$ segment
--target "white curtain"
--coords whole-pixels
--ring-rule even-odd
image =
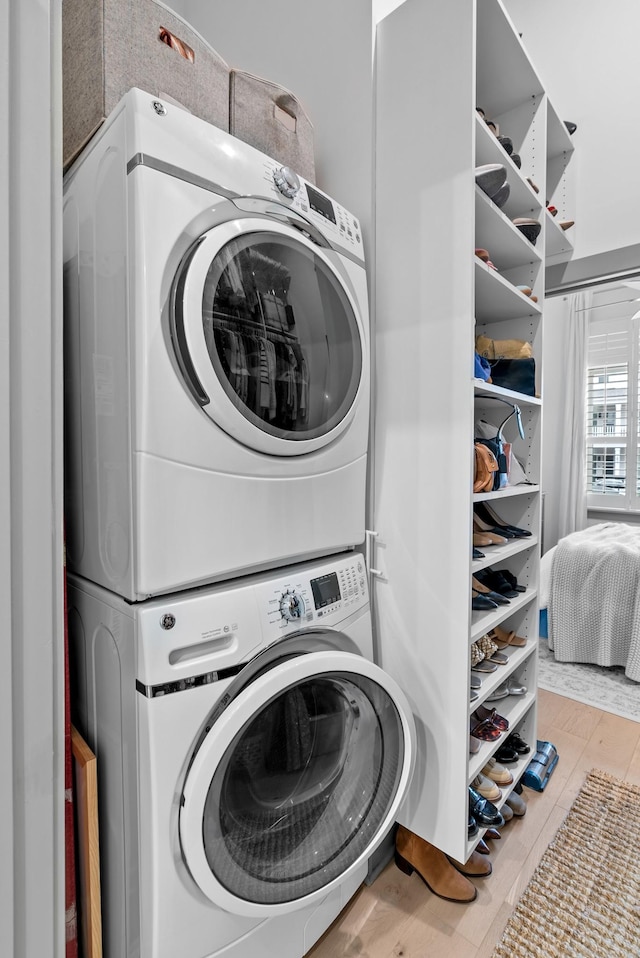
[[[558,538],[585,528],[587,521],[587,509],[585,483],[585,404],[589,309],[592,304],[592,292],[587,291],[571,294],[565,301],[566,308],[561,331],[561,353],[564,369],[564,388],[561,393],[561,405],[559,409],[547,412],[547,416],[552,415],[556,422],[559,433],[557,448],[560,454],[557,463],[558,515]]]

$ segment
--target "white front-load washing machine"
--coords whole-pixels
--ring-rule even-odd
[[[366,876],[368,858],[392,826],[410,780],[415,750],[413,715],[402,690],[372,660],[371,619],[363,556],[350,553],[252,576],[133,605],[95,585],[70,575],[68,593],[70,649],[77,713],[74,719],[97,755],[104,942],[106,958],[300,958],[333,921]]]
[[[351,548],[364,541],[365,487],[369,411],[369,334],[366,274],[359,222],[346,209],[290,170],[241,141],[177,107],[134,89],[126,95],[64,178],[64,268],[66,428],[66,503],[69,570],[133,601]]]

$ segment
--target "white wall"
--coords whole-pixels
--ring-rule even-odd
[[[577,123],[578,129],[573,136],[575,151],[570,168],[575,178],[576,195],[575,226],[572,230],[575,252],[570,265],[550,271],[552,281],[579,279],[640,264],[640,182],[637,174],[640,143],[638,57],[638,38],[640,34],[640,4],[635,0],[617,0],[614,4],[580,0],[535,0],[504,0],[504,5],[522,36],[523,42],[560,116]]]
[[[640,152],[640,123],[637,118],[640,89],[637,66],[637,39],[640,34],[640,6],[636,0],[618,0],[614,5],[576,0],[535,0],[503,0],[561,118],[577,122],[578,128],[573,137],[575,152],[570,165],[571,176],[575,176],[576,224],[572,230],[575,252],[569,263],[547,269],[547,287],[557,287],[640,268],[640,182],[637,171]],[[561,352],[563,304],[560,298],[550,298],[546,302],[543,357],[545,401],[543,458],[543,487],[545,491],[545,550],[556,543],[559,518],[553,466],[560,454],[558,424],[551,410],[562,408],[562,391],[564,387],[564,362]]]
[[[296,0],[273,0],[269,3],[239,0],[170,0],[170,6],[193,25],[233,68],[242,69],[282,85],[298,97],[313,123],[314,131],[317,185],[357,215],[361,222],[366,254],[371,255],[372,232],[373,166],[372,0],[324,0],[320,3],[301,3]]]
[[[372,0],[374,22],[378,22],[388,15],[405,1],[403,0]]]
[[[565,369],[563,320],[567,309],[567,297],[557,296],[545,301],[544,320],[543,392],[544,405],[543,412],[542,488],[544,497],[543,536],[543,551],[546,552],[557,543],[560,519],[557,474],[556,466],[563,458],[559,417],[565,408]],[[576,449],[575,456],[583,455],[582,450]]]

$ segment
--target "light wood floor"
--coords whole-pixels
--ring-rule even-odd
[[[561,758],[544,793],[523,790],[529,806],[524,818],[514,819],[503,828],[501,840],[491,842],[493,875],[475,882],[479,897],[469,905],[446,902],[431,893],[416,873],[407,878],[391,862],[369,888],[364,885],[319,942],[307,953],[310,958],[489,958],[515,904],[525,888],[535,868],[578,793],[587,772],[596,767],[635,784],[640,784],[640,723],[624,719],[543,690],[539,697],[539,738],[555,743]]]

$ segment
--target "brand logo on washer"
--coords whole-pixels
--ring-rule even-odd
[[[175,626],[176,620],[174,614],[164,614],[161,618],[160,623],[162,629],[166,630],[170,630]]]
[[[152,103],[152,107],[158,116],[163,116],[167,115],[167,111],[163,103],[155,99]]]

